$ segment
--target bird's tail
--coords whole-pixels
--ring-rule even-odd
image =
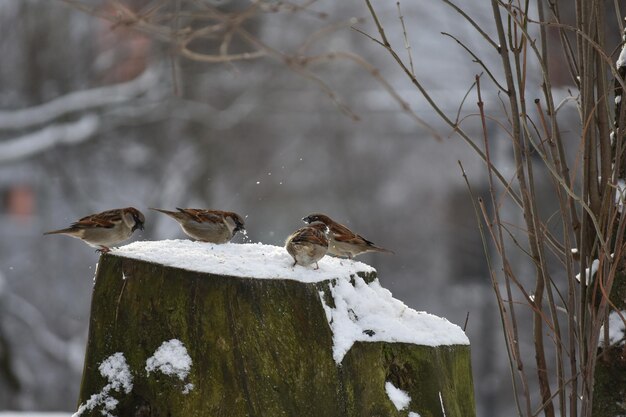
[[[165,214],[171,217],[172,217],[176,218],[179,213],[180,212],[176,212],[162,209],[156,208],[148,208],[151,210],[157,211]]]
[[[43,233],[43,235],[62,234],[74,234],[76,231],[76,229],[75,229],[71,227],[68,228],[50,231]]]
[[[392,251],[375,245],[372,245],[368,248],[372,251],[383,253],[387,253],[394,254],[396,253]]]

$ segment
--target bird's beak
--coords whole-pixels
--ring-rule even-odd
[[[144,224],[142,223],[136,223],[133,228],[132,230],[133,232],[138,229],[140,229],[142,232],[144,229]]]
[[[303,217],[301,220],[306,223],[309,224],[310,222],[310,220],[308,216],[307,217]]]

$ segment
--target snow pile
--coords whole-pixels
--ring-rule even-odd
[[[398,411],[405,410],[403,409],[407,408],[411,400],[411,399],[408,393],[396,387],[389,381],[385,383],[385,389],[388,396]]]
[[[216,244],[186,240],[165,240],[161,241],[140,241],[112,250],[112,254],[194,271],[230,276],[266,279],[268,278],[297,280],[303,282],[318,282],[332,278],[353,276],[358,272],[375,272],[374,268],[360,262],[326,256],[319,262],[319,270],[314,270],[312,266],[304,267],[299,265],[293,266],[293,260],[283,247],[254,243],[238,244],[232,243]]]
[[[626,195],[626,181],[623,179],[619,179],[617,182],[616,186],[615,199],[615,204],[617,208],[620,213],[623,211],[624,202]],[[616,98],[616,103],[618,98],[622,99],[621,98],[621,96],[620,96]]]
[[[401,411],[407,409],[411,401],[411,397],[409,396],[407,392],[400,389],[395,386],[391,382],[387,381],[385,384],[385,390],[387,395],[394,405],[398,411]],[[408,417],[422,417],[416,412],[411,411],[408,413]],[[443,410],[443,402],[442,407],[444,417],[445,417],[445,410]],[[441,393],[439,393],[440,399],[441,402]]]
[[[191,369],[192,363],[191,357],[189,356],[186,348],[180,340],[176,339],[172,339],[165,342],[155,351],[154,355],[147,359],[145,368],[148,375],[152,372],[157,371],[169,376],[175,376],[180,380],[184,382],[188,375]],[[193,384],[189,383],[185,385],[183,392],[185,394],[189,393],[193,388]]]
[[[445,319],[423,312],[417,312],[393,297],[389,291],[381,287],[377,279],[368,284],[357,275],[354,279],[354,286],[348,279],[339,279],[333,282],[330,290],[336,307],[332,308],[325,303],[325,294],[320,291],[320,297],[323,304],[329,324],[333,333],[333,357],[338,365],[356,341],[374,342],[381,341],[410,343],[429,346],[452,345],[469,345],[469,340],[461,328]]]
[[[598,270],[599,264],[599,260],[595,258],[592,262],[591,268],[586,268],[585,270],[586,284],[589,286],[593,279]],[[575,276],[575,279],[579,282],[581,282],[581,275],[580,273]]]
[[[590,285],[593,280],[594,277],[598,271],[600,262],[597,258],[592,261],[591,267],[585,269],[586,283],[588,285]],[[580,273],[575,276],[575,279],[579,282],[581,282],[581,275]],[[611,259],[615,258],[614,257],[614,253],[611,253]]]
[[[616,62],[616,68],[619,69],[622,67],[626,66],[626,46],[624,47],[623,47],[618,58]]]
[[[609,344],[619,344],[619,345],[623,344],[626,334],[626,325],[620,316],[616,311],[612,311],[608,317],[609,335]],[[600,330],[600,343],[603,343],[604,333],[604,326],[602,326]],[[622,311],[621,314],[626,318],[626,311]]]
[[[99,369],[101,375],[108,380],[108,384],[103,387],[100,393],[92,395],[85,403],[80,405],[77,411],[72,417],[76,417],[81,416],[83,412],[93,410],[97,407],[102,407],[101,414],[108,417],[115,417],[111,413],[117,406],[118,400],[109,395],[111,391],[123,392],[127,394],[130,393],[133,387],[130,369],[122,352],[117,352],[106,359],[100,364]]]

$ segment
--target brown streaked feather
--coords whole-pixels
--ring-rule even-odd
[[[218,244],[226,243],[232,239],[238,231],[245,231],[244,221],[237,213],[218,210],[176,207],[178,211],[171,211],[154,208],[151,209],[161,212],[175,219],[180,225],[184,233],[196,240]]]
[[[177,208],[178,211],[188,216],[193,220],[199,223],[206,222],[218,222],[222,221],[222,212],[215,210],[198,209],[190,208]]]
[[[228,211],[216,210],[203,209],[185,208],[177,208],[181,214],[182,213],[188,216],[195,221],[200,223],[205,222],[221,222],[226,217],[230,217],[238,219],[241,219],[241,216],[233,212]]]
[[[328,225],[331,231],[334,235],[343,236],[341,235],[352,236],[358,236],[357,234],[351,231],[351,230],[344,226],[331,220],[327,225]]]
[[[329,227],[333,241],[342,244],[350,246],[349,250],[350,254],[346,253],[341,255],[347,255],[350,257],[360,253],[374,251],[378,252],[393,253],[392,251],[375,245],[374,243],[355,233],[345,226],[336,222],[326,215],[319,213],[314,213],[302,219],[310,224],[314,224],[317,222],[325,224]],[[331,253],[336,253],[335,248],[331,241]]]
[[[119,210],[111,210],[89,216],[83,217],[69,227],[74,228],[97,227],[110,228],[114,227],[116,223],[122,221],[122,218]]]
[[[373,245],[373,242],[369,241],[361,236],[353,232],[346,227],[336,223],[334,223],[328,226],[335,240],[349,243],[360,244],[364,244]]]
[[[292,235],[291,240],[292,243],[300,243],[313,244],[321,246],[328,246],[329,241],[326,235],[323,230],[319,227],[315,227],[312,225],[299,229]]]
[[[113,227],[122,220],[119,210],[109,210],[96,214],[86,216],[71,224],[68,228],[45,232],[44,235],[55,234],[73,233],[81,229],[101,228],[105,228],[109,229]]]
[[[297,264],[304,266],[308,266],[315,262],[315,269],[319,268],[317,262],[325,256],[328,250],[329,245],[328,232],[328,226],[317,222],[316,224],[304,227],[297,230],[286,239],[285,246],[287,252],[291,255],[294,260],[294,266]]]
[[[338,242],[346,243],[354,245],[363,246],[375,251],[389,253],[394,253],[393,251],[380,247],[376,245],[372,242],[357,234],[352,232],[348,229],[344,227],[349,233],[338,233],[334,231],[336,230],[332,225],[330,228],[334,240]]]

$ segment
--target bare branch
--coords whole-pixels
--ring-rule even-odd
[[[447,36],[453,39],[464,49],[471,55],[474,60],[473,62],[478,63],[486,72],[494,83],[503,93],[508,94],[507,90],[497,81],[492,73],[482,60],[481,60],[463,43],[459,39],[454,36],[450,34],[445,32],[441,32],[442,35]]]
[[[100,127],[100,121],[99,117],[93,114],[88,114],[75,122],[71,122],[53,125],[44,128],[38,131],[26,135],[0,142],[0,163],[5,163],[22,159],[42,153],[53,147],[60,145],[75,145],[87,141],[96,135]]]
[[[409,66],[412,74],[415,76],[415,73],[413,63],[411,47],[408,37],[403,14],[402,14],[399,1],[397,1],[398,16],[402,26],[404,43],[405,43],[405,48],[407,52],[409,60]]]
[[[70,93],[40,105],[13,111],[0,111],[0,129],[8,130],[15,129],[15,130],[28,128],[50,122],[65,115],[81,111],[92,110],[100,107],[114,105],[126,102],[149,91],[157,84],[160,77],[158,69],[148,69],[137,78],[129,82]]]

